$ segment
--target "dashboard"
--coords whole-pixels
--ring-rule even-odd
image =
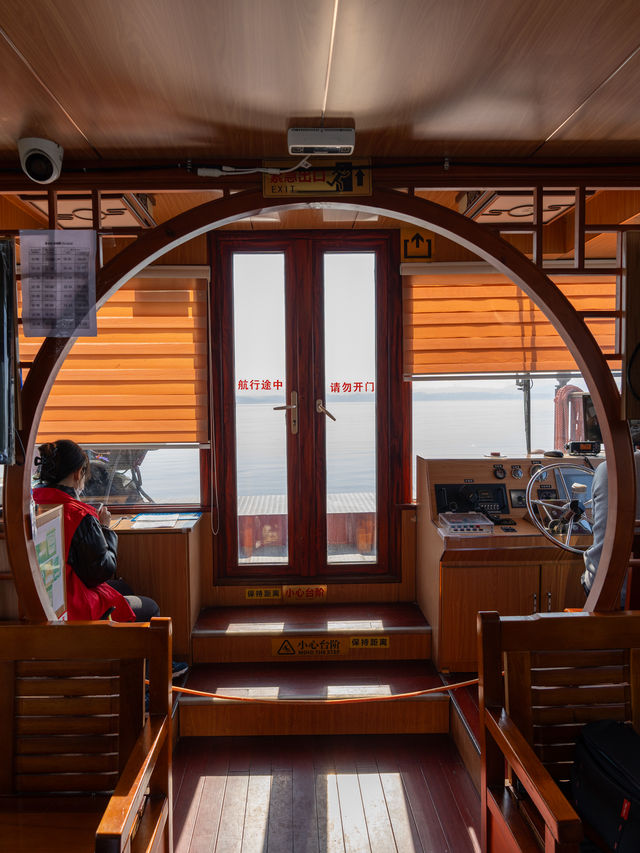
[[[497,458],[492,456],[479,459],[446,459],[424,460],[420,470],[425,470],[427,482],[422,494],[428,496],[432,520],[450,534],[454,532],[471,532],[464,529],[464,516],[468,516],[467,521],[472,522],[481,514],[493,523],[495,532],[511,533],[526,532],[531,533],[532,523],[527,522],[526,491],[532,477],[542,470],[533,486],[532,495],[533,499],[563,502],[569,500],[576,483],[581,488],[581,501],[590,499],[592,476],[586,469],[591,465],[595,469],[602,462],[603,458],[590,458],[586,461],[581,458],[569,457]],[[543,469],[559,463],[560,467],[549,471]],[[473,529],[478,530],[477,522]]]

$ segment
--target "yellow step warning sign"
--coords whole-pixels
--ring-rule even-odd
[[[281,599],[281,587],[264,587],[260,588],[245,588],[245,599],[250,600]]]
[[[389,637],[383,636],[355,636],[350,638],[350,649],[388,649],[390,645]]]
[[[285,639],[280,638],[272,640],[272,656],[280,658],[325,657],[336,657],[346,654],[348,647],[348,640],[344,638],[304,637]]]
[[[284,585],[282,588],[282,596],[283,600],[288,602],[293,601],[303,603],[317,602],[326,600],[327,596],[327,584],[316,584],[308,585]]]

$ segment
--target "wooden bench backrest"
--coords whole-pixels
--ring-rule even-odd
[[[167,636],[160,642],[166,647],[171,629],[166,620],[154,620],[151,626],[110,623],[54,623],[46,625],[0,625],[0,717],[5,728],[0,743],[0,795],[73,792],[85,793],[112,792],[144,723],[145,711],[145,661],[157,647],[158,634]],[[166,698],[155,697],[158,713],[166,712]]]
[[[589,614],[581,613],[500,618],[496,613],[481,614],[485,681],[484,700],[487,707],[504,707],[551,775],[561,786],[569,780],[576,740],[581,729],[587,722],[603,719],[630,721],[640,733],[640,613]],[[500,674],[504,668],[504,682]]]

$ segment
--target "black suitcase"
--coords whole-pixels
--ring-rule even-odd
[[[610,720],[605,720],[587,724],[583,729],[577,741],[572,779],[572,795],[574,807],[584,823],[586,836],[589,827],[593,828],[601,840],[615,853],[640,853],[640,736],[628,725]],[[597,850],[587,842],[581,850]]]

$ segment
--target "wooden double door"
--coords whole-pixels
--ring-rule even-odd
[[[401,299],[395,232],[345,234],[306,232],[251,235],[224,233],[212,238],[217,265],[212,291],[212,360],[214,447],[212,475],[215,479],[212,502],[220,533],[214,539],[217,578],[333,579],[395,575],[398,565],[399,504],[406,500],[409,486],[409,394],[402,380]]]

